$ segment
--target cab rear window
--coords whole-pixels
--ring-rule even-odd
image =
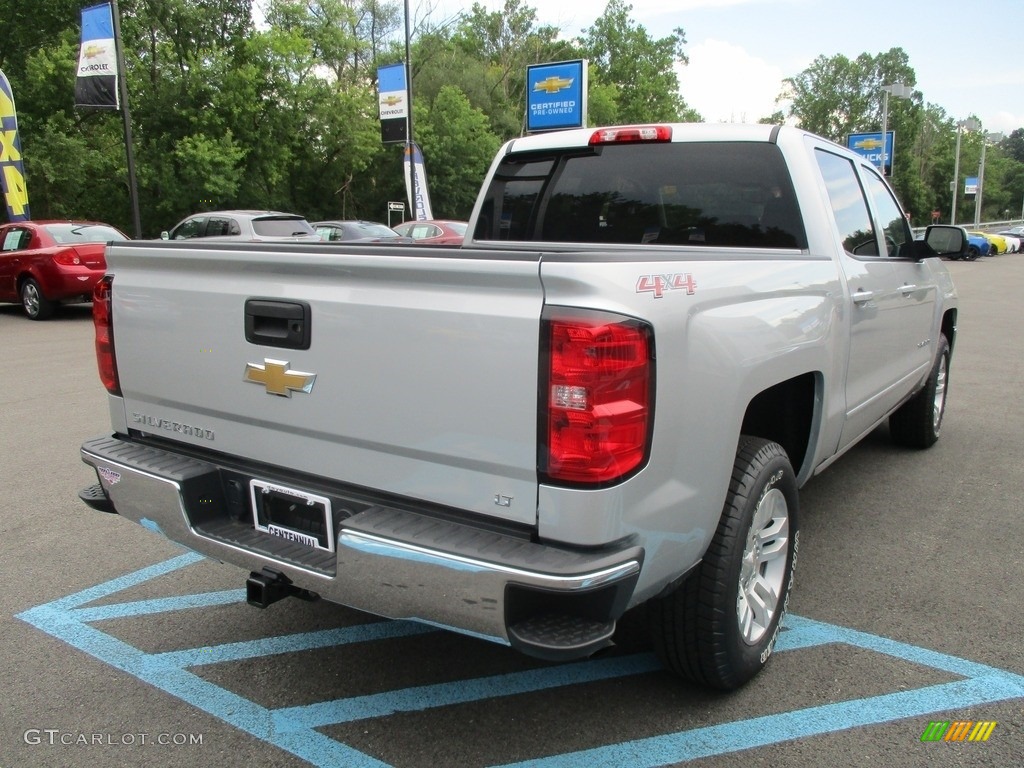
[[[777,146],[765,143],[672,143],[612,145],[566,154],[505,158],[492,181],[473,235],[478,240],[785,248],[807,248],[806,235],[786,164]]]

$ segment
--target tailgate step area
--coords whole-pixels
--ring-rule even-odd
[[[512,647],[534,657],[555,661],[569,660],[588,656],[599,650],[612,645],[611,639],[616,627],[616,621],[597,621],[570,615],[545,614],[534,616],[507,629]]]
[[[93,509],[100,512],[116,514],[116,510],[100,483],[97,483],[79,491],[79,499]]]

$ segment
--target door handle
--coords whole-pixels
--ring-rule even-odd
[[[853,293],[852,297],[854,304],[864,304],[870,301],[874,296],[874,291],[858,290]]]
[[[906,284],[900,288],[901,294],[905,297],[910,295],[918,290],[918,287],[915,285],[910,285]]]

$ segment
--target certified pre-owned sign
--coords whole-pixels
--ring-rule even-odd
[[[527,67],[527,129],[531,132],[581,127],[586,124],[587,110],[587,60],[575,60],[563,62],[534,65]]]

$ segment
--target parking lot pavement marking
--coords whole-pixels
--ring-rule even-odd
[[[281,718],[281,727],[313,728],[384,716],[400,712],[422,711],[431,708],[459,704],[644,673],[660,669],[660,665],[651,654],[637,654],[629,656],[594,660],[587,663],[574,663],[469,680],[416,687],[277,710],[274,715]]]
[[[597,659],[480,678],[407,688],[271,710],[189,672],[190,667],[438,631],[431,627],[410,622],[388,621],[161,653],[146,653],[92,626],[92,622],[194,608],[226,605],[244,601],[244,589],[93,606],[87,604],[203,560],[203,556],[190,552],[20,613],[17,618],[244,731],[316,766],[344,765],[348,768],[391,768],[386,763],[316,731],[318,727],[556,688],[650,672],[660,667],[650,653]],[[964,679],[918,689],[829,704],[534,759],[503,768],[620,768],[624,765],[651,768],[865,726],[1024,697],[1024,676],[879,636],[790,615],[775,651],[792,652],[820,645],[846,644],[943,671]]]
[[[192,667],[335,646],[437,632],[434,628],[416,623],[395,621],[391,622],[381,622],[267,638],[153,654],[152,659],[155,664],[167,667]]]

